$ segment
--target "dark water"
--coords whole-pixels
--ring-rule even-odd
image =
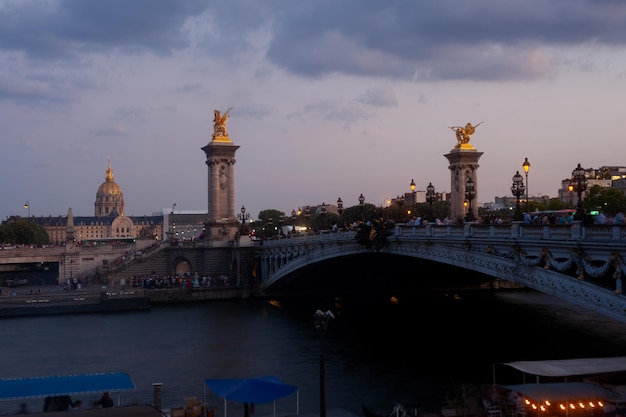
[[[328,408],[343,408],[361,415],[361,403],[380,411],[389,412],[394,401],[420,402],[424,411],[438,412],[442,400],[451,387],[464,383],[491,383],[493,363],[520,360],[621,356],[626,352],[626,325],[544,295],[532,292],[480,293],[475,292],[456,296],[433,293],[405,304],[347,306],[338,304],[333,308],[336,315],[324,337]],[[204,378],[226,378],[276,375],[287,383],[300,386],[299,405],[301,413],[319,411],[319,369],[320,335],[313,327],[313,306],[301,303],[276,305],[258,301],[220,302],[154,308],[148,312],[3,319],[0,364],[3,378],[57,375],[120,371],[127,372],[137,385],[137,390],[121,394],[122,403],[153,403],[153,383],[163,383],[163,409],[184,405],[184,397],[194,396],[208,401],[217,408],[217,416],[223,416],[224,403],[203,386]],[[276,413],[295,413],[296,396],[276,402]],[[0,412],[7,415],[17,410],[17,401],[0,402]],[[255,406],[258,416],[273,414],[272,404]],[[228,415],[241,415],[241,404],[228,402]],[[40,411],[43,400],[28,400],[31,411]],[[76,396],[88,404],[99,396]]]

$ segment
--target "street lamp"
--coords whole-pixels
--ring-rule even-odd
[[[26,209],[28,209],[28,218],[30,221],[30,204],[28,200],[27,200],[24,205],[23,207]]]
[[[308,232],[309,226],[310,210],[310,206],[307,205],[305,208],[304,213],[306,220],[307,230]]]
[[[570,198],[570,208],[573,208],[573,192],[574,188],[573,184],[570,179],[570,181],[568,187],[569,194]]]
[[[473,212],[472,205],[472,201],[476,195],[475,187],[475,183],[471,177],[467,177],[465,185],[465,197],[468,202],[468,209],[465,220],[471,222],[476,220]]]
[[[341,217],[342,215],[344,210],[343,203],[342,199],[339,197],[337,201],[338,212]]]
[[[414,181],[414,179],[412,179],[410,184],[410,188],[412,193],[412,199],[411,204],[416,204],[415,191],[416,185]]]
[[[316,330],[319,330],[320,334],[320,410],[320,417],[326,417],[326,398],[325,375],[325,366],[323,344],[323,335],[327,329],[330,320],[335,318],[331,311],[324,312],[318,309],[315,313],[315,321],[314,326]]]
[[[582,203],[582,193],[586,190],[587,186],[587,179],[585,175],[585,169],[581,167],[579,162],[577,166],[572,172],[572,177],[571,181],[575,190],[577,194],[577,206],[576,213],[573,220],[583,220],[584,216],[584,211]]]
[[[360,210],[361,218],[362,221],[363,219],[364,204],[365,198],[362,193],[361,193],[359,197],[358,198]]]
[[[519,221],[524,220],[521,212],[520,202],[520,198],[524,193],[526,189],[524,185],[522,177],[517,170],[512,179],[513,183],[511,187],[511,192],[516,198],[516,209],[514,217],[514,220]]]
[[[296,209],[292,209],[291,215],[292,219],[292,233],[295,234],[296,232],[296,218],[297,214],[295,210]]]
[[[528,183],[528,173],[531,165],[529,162],[527,156],[522,166],[525,173],[526,181],[526,212],[529,212],[529,205],[528,194],[529,190]]]
[[[246,213],[246,209],[245,206],[242,205],[241,210],[240,208],[241,213],[237,214],[237,218],[242,222],[242,230],[244,229],[246,221],[248,220],[250,216],[249,213]]]
[[[430,181],[429,184],[426,189],[426,200],[429,205],[429,209],[431,218],[430,220],[432,221],[433,214],[432,210],[432,206],[435,201],[435,188]]]
[[[320,214],[322,222],[321,223],[322,229],[320,230],[326,230],[326,217],[327,207],[325,204],[325,202],[323,202],[320,209]]]

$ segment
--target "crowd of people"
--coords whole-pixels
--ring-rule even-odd
[[[205,274],[201,275],[196,272],[194,275],[187,273],[174,275],[164,276],[156,274],[131,276],[130,280],[132,287],[146,289],[166,289],[189,288],[203,288],[217,286],[224,287],[228,287],[232,285],[231,281],[227,275],[213,275]]]

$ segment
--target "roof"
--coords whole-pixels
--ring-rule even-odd
[[[271,402],[290,395],[297,391],[298,387],[286,384],[274,376],[261,376],[261,377],[242,379],[205,379],[204,382],[214,393],[225,399],[241,402],[255,403],[259,404]]]
[[[33,398],[39,398],[51,396],[81,394],[109,391],[116,392],[135,390],[136,386],[127,373],[117,372],[119,373],[101,373],[61,376],[37,377],[6,379],[0,379],[0,401]]]
[[[620,397],[614,392],[595,384],[579,382],[566,382],[562,383],[531,384],[507,385],[503,387],[519,393],[537,402],[552,401],[607,400],[614,400]]]
[[[561,377],[579,375],[588,375],[615,372],[626,371],[626,357],[611,357],[607,358],[588,358],[561,360],[529,361],[521,361],[505,363],[504,364],[526,373],[540,376],[557,377]]]

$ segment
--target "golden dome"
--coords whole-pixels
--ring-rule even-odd
[[[100,185],[97,192],[95,206],[95,216],[97,217],[115,215],[113,216],[124,215],[125,211],[122,189],[113,179],[113,172],[111,168],[110,160],[109,160],[105,178],[105,182]]]
[[[97,196],[108,195],[122,195],[121,187],[113,180],[114,176],[113,177],[113,172],[110,165],[110,160],[107,168],[105,182],[100,185],[97,192]]]

